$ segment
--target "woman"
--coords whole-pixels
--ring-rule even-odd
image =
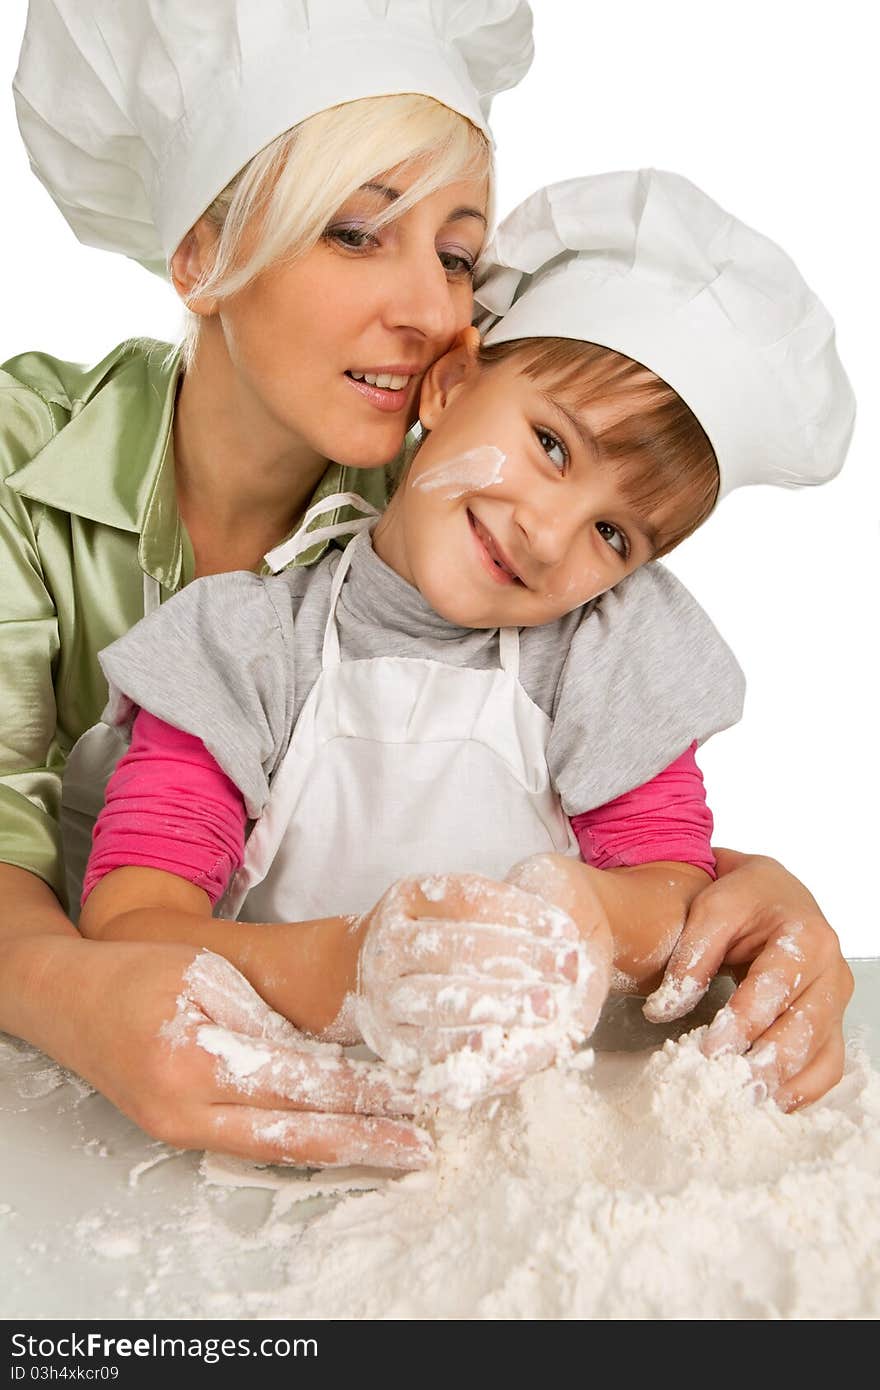
[[[184,370],[159,352],[128,344],[87,375],[37,356],[9,363],[4,396],[4,675],[0,714],[4,731],[0,1023],[84,1075],[147,1130],[181,1147],[215,1147],[266,1161],[420,1164],[426,1140],[399,1116],[411,1101],[381,1070],[302,1054],[281,1021],[256,1003],[244,982],[181,947],[82,942],[62,909],[57,826],[60,774],[67,752],[104,705],[96,652],[140,617],[146,605],[198,574],[260,565],[262,554],[294,529],[312,495],[347,491],[345,468],[388,464],[400,449],[420,375],[471,319],[469,265],[479,252],[487,210],[488,162],[482,101],[522,75],[530,56],[527,7],[519,4],[409,5],[376,18],[367,4],[325,3],[270,20],[279,32],[250,34],[247,8],[228,1],[159,20],[135,3],[33,2],[17,86],[20,119],[33,162],[81,238],[169,269],[195,316]],[[802,921],[801,946],[814,979],[813,1045],[796,1077],[804,1101],[819,1095],[841,1074],[841,1015],[852,986],[833,933],[804,889],[774,863],[721,851],[722,880],[697,900],[667,974],[673,985],[687,976],[690,1000],[722,964],[754,964],[735,1001],[741,1047],[768,1028],[800,1026],[782,1001],[772,1019],[762,1013],[762,982],[775,967],[781,926]],[[204,1018],[263,1037],[275,1064],[272,1081],[256,1085],[246,1105],[194,1039]],[[323,1077],[322,1115],[307,1109],[308,1068]],[[357,491],[379,500],[383,476],[378,470],[358,478]],[[120,73],[135,69],[131,87],[120,90]],[[295,260],[278,259],[292,244],[302,250]],[[173,1040],[160,1030],[177,1015]],[[70,110],[89,112],[81,130]],[[71,103],[68,83],[88,100]]]

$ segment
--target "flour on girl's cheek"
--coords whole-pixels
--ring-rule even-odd
[[[494,445],[480,445],[450,460],[444,461],[427,470],[412,483],[413,488],[425,491],[441,490],[452,501],[470,491],[477,491],[499,484],[503,481],[502,468],[507,456]]]

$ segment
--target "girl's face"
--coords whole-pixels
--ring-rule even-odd
[[[393,170],[357,191],[331,220],[321,241],[299,260],[271,268],[213,310],[240,387],[247,393],[253,414],[282,440],[287,436],[319,457],[358,467],[383,466],[396,456],[414,419],[423,374],[470,322],[472,307],[471,270],[484,240],[488,188],[484,180],[463,180],[429,195],[373,234],[364,227],[405,192],[421,171],[417,165],[403,171]]]
[[[430,431],[373,536],[377,554],[420,591],[436,611],[450,621],[467,627],[530,626],[550,622],[605,591],[651,558],[656,548],[649,519],[637,515],[624,499],[613,470],[600,465],[592,436],[603,424],[600,405],[576,415],[565,402],[519,371],[514,361],[505,360],[488,368],[477,365],[466,348],[458,347],[438,362],[424,383],[420,408],[422,423]]]

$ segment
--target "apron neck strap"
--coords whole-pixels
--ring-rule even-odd
[[[336,608],[340,592],[352,561],[354,545],[360,540],[360,535],[355,535],[345,548],[337,566],[331,583],[329,609],[325,628],[322,652],[322,669],[339,666],[341,658],[340,646],[336,619]]]
[[[342,535],[353,535],[369,528],[380,512],[358,494],[345,492],[331,494],[321,499],[307,510],[297,531],[285,541],[265,554],[263,559],[274,574],[284,569],[302,554],[311,549],[316,545]],[[322,515],[334,512],[346,506],[366,514],[358,518],[345,522],[338,522],[308,530],[312,522]]]
[[[519,629],[515,627],[499,628],[499,653],[501,670],[518,680],[520,651]]]
[[[151,575],[144,571],[143,578],[143,595],[144,615],[146,616],[158,609],[161,602],[161,592],[159,582]]]

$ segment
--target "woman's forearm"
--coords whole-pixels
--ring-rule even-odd
[[[73,947],[83,944],[79,934],[50,887],[36,875],[20,867],[3,863],[0,867],[0,1030],[45,1048],[47,1041],[47,988],[51,992],[49,979],[60,962],[64,963],[60,968],[69,968]]]

